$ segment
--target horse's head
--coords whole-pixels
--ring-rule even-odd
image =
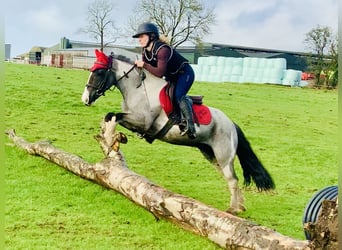
[[[94,64],[90,69],[90,74],[83,93],[82,96],[82,102],[87,105],[90,105],[96,101],[100,96],[105,95],[105,92],[117,83],[115,72],[112,67],[113,59],[112,55],[108,57],[102,52],[96,49],[95,52],[96,56],[96,60]]]

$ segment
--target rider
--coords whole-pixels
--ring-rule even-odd
[[[111,52],[109,56],[108,57],[108,68],[111,69],[112,67],[113,62],[114,58],[114,52]]]
[[[142,60],[136,60],[135,63],[137,67],[144,68],[157,77],[163,77],[175,85],[174,93],[174,97],[178,104],[182,114],[185,117],[187,125],[185,131],[181,132],[183,136],[186,132],[191,140],[197,137],[193,120],[192,105],[192,100],[187,94],[193,83],[194,79],[194,72],[187,59],[182,56],[172,47],[165,42],[161,41],[158,29],[156,25],[152,23],[142,23],[138,28],[137,32],[132,38],[138,38],[139,44],[143,47]]]

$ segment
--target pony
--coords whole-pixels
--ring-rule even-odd
[[[194,113],[197,138],[191,139],[186,135],[181,135],[182,129],[172,117],[170,110],[170,98],[166,95],[169,83],[162,78],[156,77],[147,71],[136,67],[134,63],[119,57],[108,57],[102,52],[96,49],[96,61],[90,70],[90,74],[81,98],[83,103],[90,106],[110,88],[117,88],[123,97],[121,113],[108,113],[103,120],[108,123],[118,124],[142,136],[150,143],[157,139],[171,144],[188,146],[198,148],[207,160],[211,162],[223,175],[227,182],[230,193],[230,204],[227,212],[235,214],[246,210],[243,194],[238,184],[238,178],[234,169],[234,160],[237,155],[243,170],[244,185],[247,186],[254,182],[259,191],[267,191],[275,188],[274,181],[254,152],[240,127],[229,118],[220,110],[213,107],[208,107],[199,102],[194,101]]]

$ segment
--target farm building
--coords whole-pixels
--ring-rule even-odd
[[[287,63],[287,68],[297,70],[305,71],[307,67],[306,61],[307,53],[296,52],[277,50],[248,47],[220,44],[205,43],[201,47],[191,46],[179,46],[177,49],[182,55],[188,59],[191,64],[197,64],[200,57],[217,56],[240,58],[248,57],[265,58],[285,58]],[[78,41],[73,41],[65,37],[62,37],[59,43],[49,48],[38,47],[33,47],[30,52],[30,62],[37,61],[44,56],[49,55],[54,62],[53,65],[59,66],[70,65],[70,63],[64,64],[60,63],[64,60],[59,58],[59,63],[52,59],[52,55],[63,55],[64,58],[68,53],[71,57],[75,55],[80,56],[93,56],[93,52],[94,48],[99,48],[99,43],[94,43]],[[141,49],[133,46],[112,46],[105,48],[105,50],[116,49],[120,48],[127,51],[128,54],[140,54]]]
[[[90,68],[94,61],[95,56],[94,49],[100,47],[98,43],[93,43],[74,41],[68,39],[64,37],[62,37],[59,43],[49,48],[45,48],[42,54],[40,64],[48,66],[56,67],[71,68],[77,68],[86,69]],[[121,46],[109,46],[104,48],[104,52],[109,55],[111,51],[113,51],[118,54],[122,54],[132,59],[136,58],[137,54]]]
[[[35,46],[31,48],[29,52],[18,55],[16,57],[9,59],[14,62],[19,62],[31,64],[35,64],[39,65],[41,62],[46,47]]]
[[[264,58],[282,58],[286,59],[287,64],[287,68],[290,69],[305,71],[307,67],[306,59],[308,55],[307,53],[295,52],[279,50],[259,48],[248,47],[231,45],[215,44],[208,44],[204,46],[202,56],[220,56],[237,58],[238,57],[245,58],[243,57]]]
[[[286,85],[299,85],[301,78],[301,73],[306,70],[307,66],[306,61],[308,54],[304,53],[238,46],[220,44],[204,43],[201,47],[191,46],[181,46],[176,49],[194,66],[197,81],[205,81],[222,82],[226,81],[241,82],[250,82],[267,83],[284,84],[286,80]],[[42,64],[48,66],[68,68],[81,68],[86,69],[90,68],[94,61],[95,56],[94,53],[95,48],[100,48],[99,44],[86,42],[73,41],[63,37],[59,43],[49,48],[33,47],[29,53],[29,63]],[[132,46],[108,46],[103,49],[106,54],[112,52],[126,56],[133,60],[141,54],[141,48]],[[273,70],[272,65],[278,65]]]
[[[45,49],[45,47],[40,47],[36,46],[32,48],[29,52],[28,59],[29,57],[29,63],[32,64],[40,64],[42,59],[43,54]]]

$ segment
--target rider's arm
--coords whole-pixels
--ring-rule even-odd
[[[167,70],[167,65],[170,54],[171,53],[170,49],[166,47],[161,47],[163,48],[160,48],[157,54],[157,67],[154,67],[146,62],[143,65],[144,68],[154,75],[158,77],[160,77],[164,76]]]

